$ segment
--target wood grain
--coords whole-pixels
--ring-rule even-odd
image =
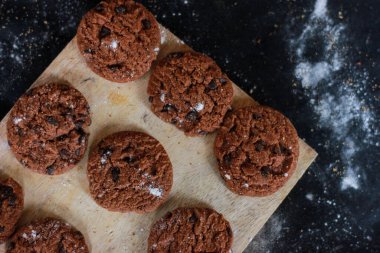
[[[242,252],[298,181],[316,156],[316,152],[300,139],[300,156],[296,172],[282,189],[272,196],[260,198],[242,197],[232,193],[225,186],[216,169],[216,161],[213,154],[213,143],[215,134],[204,137],[189,138],[172,125],[162,122],[150,110],[146,91],[149,73],[138,81],[122,84],[113,83],[95,75],[86,65],[79,52],[74,38],[43,73],[32,86],[53,80],[59,80],[69,82],[82,92],[90,104],[93,122],[90,128],[90,148],[100,139],[111,133],[121,130],[140,130],[148,133],[160,141],[168,152],[174,168],[174,184],[168,201],[156,211],[146,215],[114,213],[97,206],[90,196],[86,174],[87,151],[85,158],[73,169],[64,175],[51,177],[40,175],[22,167],[12,154],[8,146],[6,136],[6,123],[8,115],[0,122],[0,167],[3,176],[12,176],[23,185],[25,193],[25,210],[20,225],[38,217],[49,216],[61,217],[73,225],[83,233],[92,252],[146,252],[147,240],[152,223],[168,211],[180,206],[206,206],[211,207],[224,214],[231,224],[235,236],[233,252]],[[170,52],[189,48],[167,30],[161,26],[162,43],[159,56],[161,58]],[[255,103],[251,98],[235,85],[234,107]],[[4,252],[4,248],[0,252]]]

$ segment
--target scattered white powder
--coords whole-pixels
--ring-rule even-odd
[[[148,189],[150,193],[151,194],[157,197],[162,197],[163,193],[163,190],[160,188],[154,188],[154,187],[150,185],[148,188]]]
[[[195,110],[199,112],[200,110],[201,112],[204,108],[204,104],[202,103],[197,103],[194,107]]]
[[[289,176],[288,173],[284,173],[284,177],[288,177]]]
[[[28,237],[26,233],[23,233],[22,236],[23,238],[28,239]]]
[[[106,164],[107,158],[104,156],[102,156],[101,159],[101,163],[102,165]]]
[[[167,35],[165,31],[166,30],[161,30],[160,34],[161,32],[161,44],[164,44],[165,43],[167,39]]]
[[[311,193],[309,193],[305,195],[306,199],[311,200],[309,201],[313,201],[314,197],[315,196]]]
[[[166,97],[165,93],[162,93],[160,96],[160,100],[163,102],[165,102],[165,95]]]
[[[243,186],[244,188],[248,188],[249,187],[248,183],[244,183]]]
[[[110,45],[110,48],[114,50],[116,50],[118,47],[118,41],[114,40],[113,39]]]
[[[16,125],[20,123],[22,120],[23,122],[23,118],[21,117],[14,117],[13,119],[13,123]]]
[[[157,53],[159,52],[160,48],[158,47],[156,48],[154,48],[154,52]]]
[[[341,181],[341,190],[351,189],[359,189],[360,168],[355,161],[355,155],[363,149],[363,143],[371,144],[373,137],[379,134],[375,130],[375,117],[373,112],[369,110],[365,100],[360,99],[367,94],[362,94],[363,87],[367,85],[369,78],[368,72],[364,69],[359,69],[350,63],[346,45],[348,40],[345,31],[345,25],[338,23],[337,25],[328,15],[327,0],[316,0],[313,11],[302,32],[297,38],[290,40],[290,48],[294,53],[296,64],[294,75],[300,82],[310,100],[310,104],[318,118],[319,127],[331,130],[331,138],[343,144],[341,148],[341,162],[346,172]],[[313,49],[318,57],[316,61],[311,61],[308,56],[308,47],[316,45],[319,47]]]
[[[324,17],[326,15],[327,11],[327,0],[317,0],[314,7],[314,10],[312,14],[315,17]]]
[[[228,180],[232,179],[231,178],[231,176],[227,174],[225,174],[225,178]]]
[[[359,184],[358,180],[360,177],[360,175],[357,175],[353,169],[354,168],[349,167],[344,176],[341,183],[341,190],[345,190],[349,188],[358,189],[359,189]]]
[[[32,230],[31,236],[34,240],[36,238],[37,234],[38,233],[34,230]]]

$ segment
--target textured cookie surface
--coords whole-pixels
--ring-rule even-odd
[[[211,209],[205,208],[179,208],[167,214],[152,226],[148,242],[148,252],[153,253],[179,252],[188,253],[199,253],[203,252],[224,253],[229,253],[231,249],[233,240],[233,234],[228,221],[224,219],[223,215]]]
[[[99,205],[111,211],[145,213],[155,209],[166,200],[172,187],[173,175],[172,166],[168,156],[162,145],[154,138],[144,133],[128,131],[113,134],[100,141],[91,153],[89,158],[87,174],[89,179],[90,191],[92,196]]]
[[[9,236],[11,236],[14,231],[15,226],[20,217],[23,210],[24,200],[22,187],[14,180],[12,178],[8,178],[0,183],[0,242],[4,242]]]
[[[233,93],[232,83],[211,58],[199,53],[193,52],[188,52],[184,53],[175,53],[168,56],[158,63],[154,69],[149,81],[148,88],[148,93],[152,111],[163,120],[173,124],[190,136],[202,135],[216,130],[220,125],[226,112],[230,109]]]
[[[58,219],[50,218],[46,218],[44,219],[36,220],[25,226],[18,229],[11,239],[8,245],[7,253],[24,253],[28,252],[39,253],[88,253],[89,251],[82,234],[67,223]]]
[[[152,62],[156,59],[160,44],[160,30],[157,22],[152,14],[140,4],[133,1],[123,0],[111,0],[101,2],[84,16],[78,28],[77,35],[77,40],[78,46],[88,65],[95,73],[109,80],[116,82],[125,82],[135,80],[139,78],[149,70]]]
[[[297,132],[289,120],[283,115],[277,111],[271,108],[263,106],[248,106],[250,107],[241,108],[227,115],[219,132],[215,140],[215,154],[219,164],[219,169],[220,173],[227,185],[232,191],[241,195],[256,196],[263,196],[271,194],[275,192],[282,187],[295,170],[299,153],[299,148]]]
[[[52,83],[33,88],[21,97],[16,103],[11,112],[7,122],[7,130],[8,142],[17,159],[26,167],[34,171],[42,174],[55,175],[63,173],[71,168],[81,160],[86,150],[87,146],[88,135],[85,130],[91,123],[89,108],[87,101],[79,91],[69,85],[63,84]]]

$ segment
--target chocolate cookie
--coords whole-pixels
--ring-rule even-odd
[[[190,136],[203,135],[214,131],[220,126],[224,116],[231,106],[233,94],[233,88],[231,82],[212,59],[202,54],[194,52],[186,52],[184,53],[175,53],[168,56],[158,63],[154,69],[149,81],[148,88],[148,93],[152,111],[163,120],[173,124]]]
[[[82,234],[66,222],[52,218],[46,218],[44,219],[36,220],[29,224],[18,229],[11,239],[8,245],[7,253],[24,253],[28,252],[39,253],[88,253],[89,251]]]
[[[22,188],[16,181],[11,178],[8,178],[0,183],[0,242],[4,242],[7,238],[11,236],[14,231],[15,226],[19,219],[23,210],[24,200],[23,192]]]
[[[299,154],[299,148],[297,132],[291,122],[283,115],[277,111],[271,108],[263,106],[249,106],[237,110],[227,115],[221,127],[215,140],[215,154],[219,164],[219,169],[220,173],[230,190],[241,195],[256,196],[263,196],[272,194],[282,187],[293,173],[296,167]]]
[[[99,205],[111,211],[126,212],[133,211],[139,213],[143,213],[151,211],[155,209],[166,200],[172,187],[173,179],[172,165],[166,152],[161,144],[154,138],[144,133],[138,132],[126,131],[113,134],[100,141],[91,153],[89,157],[87,173],[89,181],[90,191],[92,196]]]
[[[151,253],[177,252],[196,253],[206,252],[225,253],[230,253],[233,241],[233,234],[228,221],[224,219],[223,215],[209,208],[180,208],[168,213],[155,223],[151,229],[150,235],[148,241],[148,252]]]
[[[7,130],[8,142],[17,159],[26,167],[41,174],[54,175],[62,174],[77,164],[82,158],[87,148],[88,134],[85,130],[91,123],[89,108],[87,101],[79,91],[67,84],[50,83],[31,89],[18,100],[10,113],[7,123]]]
[[[77,40],[78,46],[88,65],[95,73],[109,80],[116,82],[126,82],[138,79],[146,73],[150,68],[152,63],[156,58],[159,50],[160,42],[160,29],[158,23],[150,12],[142,5],[130,0],[110,0],[100,2],[97,6],[88,12],[82,19],[78,28],[77,35]]]

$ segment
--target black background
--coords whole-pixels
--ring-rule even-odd
[[[235,1],[221,0],[176,0],[160,1],[146,0],[141,2],[157,16],[157,20],[196,50],[207,54],[214,58],[232,80],[258,101],[280,110],[293,121],[301,137],[317,150],[319,157],[250,245],[246,252],[380,252],[380,206],[379,147],[372,144],[379,141],[377,133],[373,143],[361,145],[355,163],[361,168],[362,181],[359,189],[340,190],[340,185],[345,168],[339,157],[341,143],[332,136],[331,130],[319,124],[308,97],[294,76],[295,65],[288,45],[289,33],[299,35],[304,28],[303,16],[309,16],[314,8],[314,1],[246,0]],[[0,9],[0,115],[4,116],[16,100],[33,82],[72,38],[82,15],[98,2],[81,0],[12,0],[1,0]],[[374,114],[375,127],[378,131],[380,68],[380,2],[375,0],[357,1],[335,0],[328,2],[328,10],[332,20],[343,23],[346,27],[348,52],[346,60],[356,66],[355,70],[365,69],[370,78],[363,86],[362,98]],[[333,162],[341,173],[332,173],[329,166]],[[312,192],[313,202],[305,196]]]

